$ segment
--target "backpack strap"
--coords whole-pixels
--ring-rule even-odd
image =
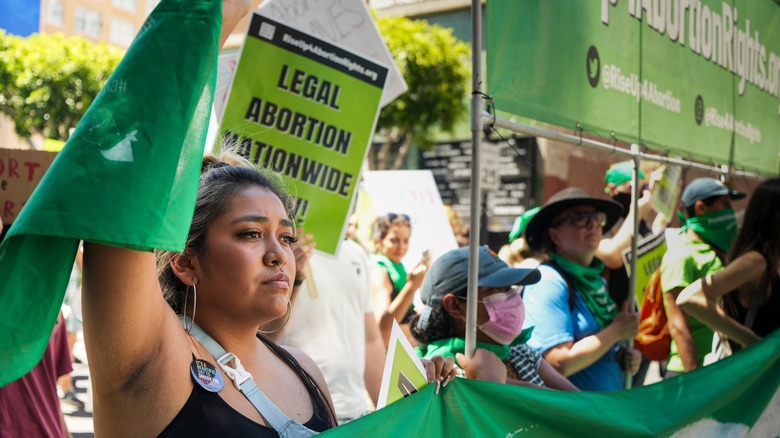
[[[551,267],[565,280],[568,290],[568,302],[570,311],[574,310],[576,298],[575,292],[575,288],[569,276],[556,262],[550,260],[541,264]]]

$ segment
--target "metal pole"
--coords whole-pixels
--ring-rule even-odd
[[[469,238],[469,271],[467,288],[467,311],[465,341],[465,355],[470,358],[474,353],[476,346],[476,331],[479,255],[479,242],[481,211],[481,198],[480,151],[482,130],[481,117],[482,110],[481,87],[481,0],[472,0],[471,12],[472,16],[472,88],[471,111],[472,153],[470,210],[471,227]]]
[[[633,162],[634,166],[632,178],[632,209],[634,213],[633,218],[633,236],[631,244],[630,277],[629,278],[627,300],[631,300],[631,310],[637,309],[637,304],[635,300],[636,296],[637,262],[637,252],[639,236],[639,225],[640,217],[638,208],[638,204],[640,196],[640,154],[639,145],[631,144],[631,151],[633,155]],[[626,372],[625,379],[626,389],[630,389],[632,385],[632,377],[630,373]],[[626,342],[629,349],[633,349],[633,339]]]
[[[577,136],[566,134],[522,124],[500,118],[486,112],[482,112],[482,121],[493,124],[496,127],[504,128],[516,133],[545,138],[552,140],[570,144],[586,146],[612,153],[621,154],[629,156],[633,156],[634,152],[614,145],[584,138]],[[670,164],[678,165],[684,168],[694,168],[720,174],[728,173],[719,166],[702,164],[683,159],[666,157],[640,152],[638,153],[642,160],[652,161]],[[763,178],[760,174],[752,172],[732,170],[729,174],[734,175],[756,178]]]

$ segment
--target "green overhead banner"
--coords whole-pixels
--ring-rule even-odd
[[[318,250],[334,255],[342,238],[352,200],[355,195],[360,170],[377,120],[380,100],[389,69],[358,55],[255,13],[252,18],[222,118],[221,133],[227,142],[235,144],[240,152],[256,164],[277,170],[294,185],[293,194],[297,199],[296,216],[297,222],[316,238]]]
[[[734,164],[736,168],[772,175],[778,174],[780,140],[780,6],[771,0],[604,0],[598,1],[490,0],[487,9],[487,57],[489,93],[494,96],[496,109],[555,125],[620,141],[636,143],[662,153],[670,153],[699,161],[718,164]]]
[[[323,437],[337,436],[408,437],[721,437],[747,436],[762,437],[776,436],[780,428],[780,330],[757,344],[731,357],[701,369],[651,385],[617,392],[567,392],[521,387],[457,378],[435,395],[433,385],[373,413],[325,433]]]

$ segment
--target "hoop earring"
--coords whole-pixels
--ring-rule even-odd
[[[197,305],[197,290],[195,282],[192,285],[194,298],[193,311],[192,316],[190,319],[189,327],[185,327],[185,329],[188,333],[192,331],[191,330],[195,320],[195,313]],[[185,294],[185,299],[183,308],[182,312],[186,317],[187,298],[189,294],[189,285]]]
[[[274,330],[266,331],[258,329],[257,331],[262,334],[271,334],[276,332],[280,330],[289,322],[291,315],[292,308],[291,307],[291,302],[288,298],[288,306],[287,317],[282,325],[275,329]]]

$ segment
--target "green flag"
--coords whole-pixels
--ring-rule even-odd
[[[651,385],[617,392],[564,392],[513,386],[457,378],[435,396],[431,385],[376,412],[328,432],[322,436],[423,437],[455,436],[470,437],[533,437],[676,436],[745,436],[749,430],[752,436],[773,436],[777,435],[780,412],[780,330],[776,332],[754,346],[707,367]]]
[[[127,53],[93,103],[12,226],[0,250],[0,387],[21,377],[40,360],[57,317],[80,238],[120,247],[149,251],[153,249],[183,250],[194,208],[203,148],[214,89],[221,22],[221,2],[214,0],[163,0],[148,18]]]

